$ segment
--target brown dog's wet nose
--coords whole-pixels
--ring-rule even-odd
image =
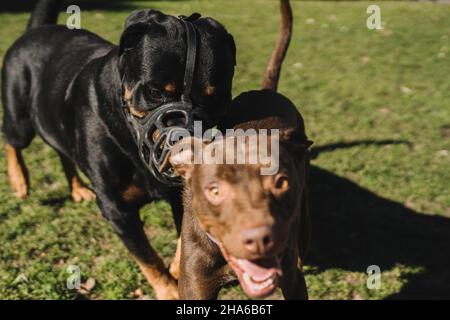
[[[274,239],[273,232],[272,228],[266,226],[263,227],[251,228],[243,230],[241,233],[241,239],[245,248],[249,253],[258,254],[264,254],[268,252],[273,248],[274,244]]]

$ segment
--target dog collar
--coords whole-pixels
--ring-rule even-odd
[[[125,74],[122,79],[122,95],[123,111],[137,144],[140,157],[145,166],[157,180],[166,185],[171,186],[182,186],[182,180],[176,175],[171,167],[163,169],[162,165],[174,144],[180,139],[193,133],[193,108],[191,94],[195,70],[197,49],[197,34],[194,26],[190,20],[199,18],[200,14],[194,14],[190,17],[180,16],[179,18],[186,31],[187,43],[186,61],[183,86],[183,91],[180,101],[166,103],[151,110],[148,115],[142,118],[138,118],[131,113],[128,105],[124,98],[124,86]],[[167,121],[174,118],[178,121],[177,125],[170,125]],[[139,83],[131,90],[134,92]]]

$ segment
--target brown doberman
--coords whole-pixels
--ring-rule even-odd
[[[228,128],[239,129],[243,132],[275,129],[279,129],[279,137],[267,136],[267,149],[278,146],[278,171],[270,175],[262,175],[261,170],[269,165],[260,159],[251,163],[238,163],[236,149],[242,150],[247,159],[264,148],[260,145],[255,148],[252,144],[252,134],[240,140],[238,133],[217,138],[209,143],[198,138],[185,138],[173,148],[168,160],[177,173],[184,178],[184,213],[181,236],[181,248],[179,280],[179,293],[181,299],[215,299],[223,285],[237,277],[247,296],[258,298],[270,295],[279,285],[286,299],[307,299],[306,285],[302,271],[302,265],[307,251],[310,234],[307,188],[308,148],[311,144],[305,133],[303,119],[291,101],[276,92],[281,67],[290,39],[292,24],[292,14],[289,1],[281,0],[282,26],[277,45],[267,67],[263,82],[263,90],[246,92],[234,99],[227,119],[219,129],[223,130]],[[233,164],[225,161],[230,154],[235,158]],[[191,161],[196,157],[202,161]],[[265,135],[256,135],[259,139]]]

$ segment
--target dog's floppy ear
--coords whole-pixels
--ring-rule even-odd
[[[201,14],[197,12],[192,13],[189,17],[188,17],[181,15],[178,17],[180,18],[190,22],[193,22],[197,20],[201,17]]]
[[[139,10],[133,11],[127,19],[125,23],[125,29],[121,36],[119,48],[119,55],[126,51],[133,49],[137,45],[144,35],[150,31],[150,27],[160,20],[164,19],[164,14],[159,11],[155,10],[145,9],[147,10]]]
[[[186,137],[173,146],[163,164],[160,169],[165,170],[168,166],[172,166],[176,174],[182,177],[186,180],[191,177],[194,166],[194,152],[202,151],[196,148],[196,143],[198,146],[202,146],[203,142],[201,139],[192,137]]]
[[[144,10],[136,10],[131,13],[128,17],[125,23],[125,29],[126,29],[132,25],[139,23],[148,24],[149,24],[155,20],[165,15],[161,12],[157,10],[147,9]]]
[[[137,23],[128,27],[123,33],[120,40],[119,53],[119,55],[121,55],[125,52],[134,48],[139,42],[142,39],[143,35],[149,31],[149,25],[142,23]]]
[[[280,141],[284,143],[289,146],[289,150],[295,157],[299,159],[303,159],[305,154],[313,143],[313,141],[309,140],[306,135],[304,131],[294,127],[290,127],[288,128],[284,128],[279,131],[280,137]]]

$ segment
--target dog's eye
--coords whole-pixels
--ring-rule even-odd
[[[221,189],[218,184],[214,183],[207,187],[204,192],[206,198],[210,203],[214,205],[218,205],[224,201],[226,197],[224,190],[221,190]]]
[[[214,197],[219,197],[220,195],[220,190],[218,186],[211,186],[209,190],[209,193]]]
[[[161,91],[157,90],[159,89],[152,88],[150,91],[150,95],[152,99],[157,100],[161,100],[163,99],[163,95],[162,95]]]
[[[289,186],[289,181],[288,177],[284,175],[279,175],[281,176],[276,177],[275,184],[275,188],[279,190],[286,190]]]

